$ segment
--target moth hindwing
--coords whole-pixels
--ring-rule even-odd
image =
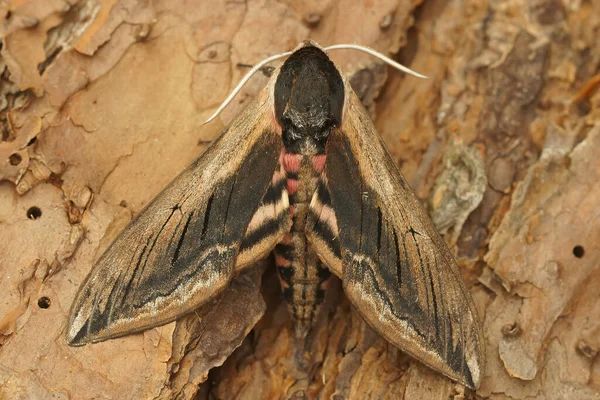
[[[220,292],[237,273],[273,251],[282,287],[299,337],[309,334],[331,273],[341,279],[345,293],[366,322],[391,343],[441,373],[472,388],[477,388],[484,373],[485,347],[475,307],[452,256],[384,146],[367,113],[343,75],[318,45],[306,41],[273,73],[266,88],[238,115],[212,146],[166,188],[130,223],[98,260],[74,300],[67,333],[68,342],[76,346],[137,332],[170,322],[204,304]]]

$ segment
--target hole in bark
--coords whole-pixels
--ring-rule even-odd
[[[30,207],[27,211],[27,218],[33,220],[37,219],[41,217],[42,213],[40,208],[33,206],[35,207]]]
[[[39,308],[46,309],[50,307],[51,303],[51,301],[49,297],[43,296],[38,299],[38,304]]]
[[[584,249],[582,246],[578,245],[573,248],[573,252],[574,256],[578,258],[582,258],[584,255]]]
[[[22,159],[22,157],[21,155],[17,153],[14,153],[9,156],[9,163],[14,166],[15,166],[21,163]]]

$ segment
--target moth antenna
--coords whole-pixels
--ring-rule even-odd
[[[205,121],[203,125],[207,124],[217,117],[220,113],[231,101],[235,96],[242,88],[251,77],[265,65],[274,60],[291,55],[294,51],[289,51],[275,55],[274,55],[263,60],[254,66],[244,77],[230,94],[224,101],[210,118]]]
[[[291,55],[294,51],[290,51],[274,55],[263,60],[257,64],[248,72],[210,118],[205,121],[203,125],[207,124],[216,118],[231,101],[253,75],[267,64],[272,61]],[[376,57],[393,67],[408,74],[424,79],[428,79],[428,77],[418,73],[380,53],[368,47],[355,44],[340,44],[327,47],[326,46],[325,51],[341,49],[352,49],[361,51],[367,53]]]
[[[361,51],[367,53],[376,57],[393,67],[408,74],[412,75],[416,77],[424,79],[428,79],[428,77],[424,75],[418,73],[412,70],[376,51],[368,47],[355,44],[337,44],[339,45],[334,45],[324,48],[325,51],[341,49],[352,49]]]

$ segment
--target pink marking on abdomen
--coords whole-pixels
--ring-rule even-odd
[[[316,155],[312,157],[312,161],[313,167],[316,172],[320,173],[323,171],[325,164],[326,159],[326,155],[322,154],[324,155]]]
[[[280,243],[285,244],[290,244],[292,241],[292,237],[290,233],[286,233],[281,240]]]
[[[275,255],[275,258],[276,266],[281,267],[289,267],[291,264],[291,262],[287,259],[284,257],[279,255]]]
[[[287,179],[287,188],[288,194],[293,194],[297,191],[299,182],[298,181],[297,179]]]
[[[301,154],[296,154],[286,153],[283,158],[283,162],[284,168],[287,172],[296,173],[298,172],[302,156]]]

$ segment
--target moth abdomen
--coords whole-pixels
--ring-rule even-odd
[[[292,226],[290,231],[274,249],[275,258],[284,297],[288,303],[289,312],[296,326],[296,333],[299,338],[305,337],[310,331],[324,297],[326,284],[331,274],[329,270],[324,266],[310,244],[306,235],[306,224],[310,209],[310,202],[317,188],[319,177],[323,170],[326,160],[325,156],[309,146],[300,147],[299,152],[286,151],[282,158],[282,163],[287,179],[287,190],[290,200],[290,212],[292,219]]]

